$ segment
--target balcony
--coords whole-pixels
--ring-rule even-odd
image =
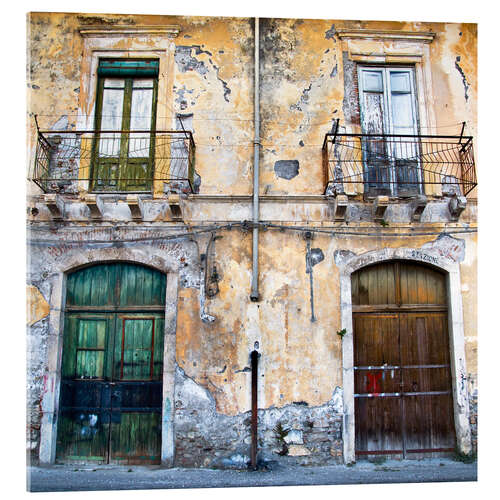
[[[433,195],[466,196],[477,186],[472,137],[467,136],[406,135],[346,134],[327,133],[323,145],[323,163],[325,178],[325,194],[362,195],[366,200],[381,195],[392,197],[413,197],[419,195]]]
[[[166,190],[179,193],[191,193],[195,190],[193,186],[195,153],[195,145],[191,131],[105,131],[38,131],[35,158],[31,179],[45,193],[76,194],[82,191],[97,193],[162,193]]]

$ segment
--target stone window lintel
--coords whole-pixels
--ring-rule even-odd
[[[111,26],[103,25],[97,25],[95,26],[82,26],[78,28],[80,35],[85,38],[92,37],[109,37],[138,36],[165,36],[170,38],[177,37],[181,30],[179,25],[158,25],[145,26],[123,25],[115,25]]]

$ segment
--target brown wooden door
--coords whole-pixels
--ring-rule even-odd
[[[453,451],[455,444],[451,384],[445,285],[445,276],[430,268],[396,261],[366,268],[354,274],[352,280],[354,342],[356,455],[393,455],[397,457],[419,457],[425,455]]]

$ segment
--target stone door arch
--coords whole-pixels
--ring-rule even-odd
[[[177,319],[177,298],[179,282],[179,274],[175,259],[170,253],[161,256],[157,254],[150,257],[145,253],[143,247],[136,248],[109,248],[91,249],[71,248],[57,262],[53,273],[49,278],[51,289],[50,297],[49,332],[47,347],[47,371],[43,381],[44,386],[41,403],[42,415],[40,431],[40,463],[50,464],[55,462],[61,382],[62,355],[66,297],[67,278],[73,271],[96,264],[123,263],[132,263],[154,269],[166,275],[163,336],[164,340],[162,390],[161,433],[161,465],[172,466],[174,454],[173,410],[175,367],[175,339]]]

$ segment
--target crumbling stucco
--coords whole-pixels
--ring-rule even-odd
[[[31,326],[46,317],[49,313],[50,309],[49,305],[43,296],[38,289],[32,285],[28,285],[27,288],[27,303],[28,307],[27,314],[27,324]]]
[[[177,465],[246,469],[250,460],[248,454],[250,439],[249,425],[250,412],[229,416],[218,413],[212,394],[187,377],[182,369],[176,368],[175,415]],[[259,437],[262,444],[259,453],[260,464],[275,462],[293,463],[292,457],[309,457],[300,463],[314,464],[339,463],[341,456],[342,391],[337,387],[333,392],[331,399],[324,406],[314,407],[299,402],[279,408],[259,409],[258,416]],[[276,430],[278,424],[289,431],[282,442]],[[285,453],[282,446],[283,441],[287,444]]]

